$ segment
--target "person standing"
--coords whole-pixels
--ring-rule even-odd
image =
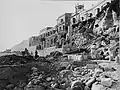
[[[39,56],[37,50],[35,52],[35,58],[36,60]]]

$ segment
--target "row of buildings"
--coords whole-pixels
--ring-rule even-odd
[[[67,39],[66,38],[66,37],[68,33],[70,25],[70,23],[71,13],[66,13],[62,15],[59,17],[58,17],[57,21],[57,25],[53,27],[47,27],[41,30],[40,29],[39,36],[34,36],[29,39],[29,46],[36,46],[37,50],[43,50],[45,48],[53,47],[54,46],[58,46],[58,48],[60,48],[63,46],[61,44],[63,43],[61,41],[57,41],[61,38]],[[59,42],[59,45],[57,45],[57,42]]]
[[[94,17],[99,16],[99,14],[103,9],[107,7],[107,5],[113,1],[109,0],[100,0],[98,3],[91,8],[87,10],[84,7],[84,5],[76,5],[75,8],[75,13],[66,13],[62,15],[57,18],[57,24],[53,27],[47,27],[41,30],[40,31],[38,36],[33,36],[30,38],[29,39],[29,47],[34,47],[32,46],[36,47],[36,50],[40,51],[44,51],[42,50],[49,48],[54,47],[54,49],[56,49],[61,48],[61,49],[66,45],[72,46],[73,44],[73,33],[75,33],[75,31],[73,27],[81,22],[88,20],[92,18],[96,18]],[[50,52],[49,50],[48,52]]]

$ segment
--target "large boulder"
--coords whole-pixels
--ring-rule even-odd
[[[102,72],[103,74],[103,70],[99,68],[95,68],[94,72],[93,77],[98,77]]]
[[[91,90],[106,90],[106,88],[102,85],[101,85],[96,82],[92,85],[92,86]]]
[[[115,68],[109,63],[101,63],[98,65],[104,69],[104,71],[115,71]]]
[[[111,87],[112,85],[112,79],[110,78],[101,78],[101,85],[108,87]]]
[[[101,76],[108,77],[115,81],[118,81],[120,79],[117,71],[113,72],[103,72],[101,75]]]
[[[73,73],[69,70],[62,70],[59,74],[61,75],[59,76],[66,77],[67,77],[67,76],[72,74]]]
[[[74,90],[84,90],[84,86],[82,82],[79,80],[75,80],[77,81],[73,81],[71,85],[71,89]]]
[[[95,64],[87,64],[86,67],[88,69],[94,69],[98,66]]]
[[[87,84],[85,85],[90,86],[94,83],[95,83],[96,79],[95,81],[95,78],[92,78],[85,83]]]

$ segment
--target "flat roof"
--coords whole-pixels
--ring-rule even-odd
[[[71,18],[72,17],[74,17],[74,16],[79,14],[83,14],[92,10],[103,3],[107,1],[109,2],[111,0],[99,0],[99,2],[89,9],[86,10],[86,8],[84,11],[72,14]]]
[[[41,29],[39,33],[39,34],[43,33],[52,28],[54,27],[47,27],[42,29]]]
[[[50,28],[46,30],[42,29],[45,31],[40,32],[39,35],[41,35],[50,31],[54,30],[55,28],[56,27],[51,27],[53,28]]]
[[[65,13],[63,14],[57,18],[57,20],[63,16],[67,14],[73,14],[71,13]]]

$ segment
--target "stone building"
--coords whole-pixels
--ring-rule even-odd
[[[41,30],[40,31],[39,36],[35,36],[30,38],[29,41],[29,46],[36,46],[36,49],[42,52],[43,53],[42,51],[50,51],[50,47],[53,50],[62,49],[63,53],[64,52],[68,51],[72,53],[72,51],[77,51],[81,49],[79,48],[83,48],[85,51],[85,49],[90,47],[90,44],[92,44],[94,40],[91,39],[95,38],[101,31],[99,31],[104,29],[104,27],[102,26],[107,25],[108,27],[112,27],[114,25],[112,24],[118,25],[118,20],[114,18],[116,18],[116,14],[115,12],[119,12],[115,10],[117,9],[115,7],[114,10],[111,11],[109,8],[110,7],[112,7],[110,3],[111,3],[111,0],[100,0],[97,4],[93,6],[89,9],[88,10],[84,9],[84,5],[76,5],[75,8],[76,9],[75,13],[66,13],[62,15],[57,18],[57,25],[54,27],[47,27]],[[113,20],[112,18],[110,19],[109,17],[113,17]],[[107,22],[109,22],[108,24],[104,24]],[[96,33],[96,30],[98,30],[98,33]],[[112,12],[114,12],[115,13],[113,15]],[[114,22],[114,23],[111,22],[115,21]],[[99,28],[96,27],[98,26]],[[49,50],[47,50],[48,48]],[[87,45],[84,45],[85,44]],[[54,46],[54,49],[53,48]]]
[[[57,18],[57,26],[59,33],[63,31],[68,32],[69,26],[70,26],[70,22],[71,14],[73,13],[66,13],[62,15]]]
[[[53,27],[49,29],[43,33],[42,33],[38,36],[42,39],[41,40],[40,46],[42,47],[42,49],[51,47],[55,46],[55,44],[56,40],[55,40],[57,36],[57,32],[56,27]],[[41,37],[42,37],[43,38],[41,38]]]
[[[79,4],[75,6],[75,14],[74,12],[71,16],[71,20],[69,32],[70,32],[69,36],[70,40],[70,44],[68,44],[70,45],[65,46],[67,49],[67,46],[68,46],[69,49],[68,50],[68,51],[73,47],[75,47],[79,49],[79,48],[83,48],[84,45],[83,44],[87,42],[88,42],[88,40],[93,38],[94,36],[94,34],[92,30],[94,30],[94,27],[96,23],[98,23],[101,25],[99,26],[103,25],[103,21],[100,20],[96,17],[99,17],[99,15],[104,14],[105,11],[103,10],[106,9],[108,7],[111,1],[112,0],[100,0],[97,4],[93,6],[89,9],[88,10],[84,9],[84,5],[79,5]],[[74,48],[73,52],[75,50],[78,50]],[[102,23],[99,23],[100,21]],[[99,22],[97,22],[98,20]]]
[[[48,48],[54,46],[55,46],[55,39],[57,35],[56,27],[47,27],[41,30],[40,31],[39,35],[38,36],[34,36],[29,39],[29,46],[36,46],[36,49],[39,50],[43,50],[44,48]]]
[[[29,45],[30,47],[33,46],[37,45],[39,41],[38,38],[38,36],[33,36],[29,38]]]
[[[38,45],[37,44],[37,49],[40,50],[41,50],[47,47],[46,43],[47,44],[46,36],[47,37],[51,34],[47,32],[53,27],[47,27],[45,28],[41,30],[40,29],[39,35],[40,36],[38,36],[40,41]],[[46,35],[46,33],[47,33],[47,34]]]
[[[41,53],[41,52],[43,53],[47,51],[48,52],[46,53],[51,52],[51,49],[49,48],[52,48],[52,51],[59,50],[61,51],[62,46],[63,44],[63,40],[65,41],[69,33],[68,34],[69,30],[70,24],[71,13],[66,13],[64,14],[59,17],[58,17],[57,21],[57,25],[53,27],[47,27],[41,30],[40,31],[38,36],[33,36],[30,38],[29,39],[29,47],[33,49],[34,48],[35,50],[35,46],[37,51]],[[47,50],[48,49],[50,50]]]
[[[64,42],[69,34],[70,22],[71,14],[73,13],[66,13],[62,15],[57,18],[57,25],[58,35],[57,48],[62,48],[62,46],[63,46],[65,42]]]

